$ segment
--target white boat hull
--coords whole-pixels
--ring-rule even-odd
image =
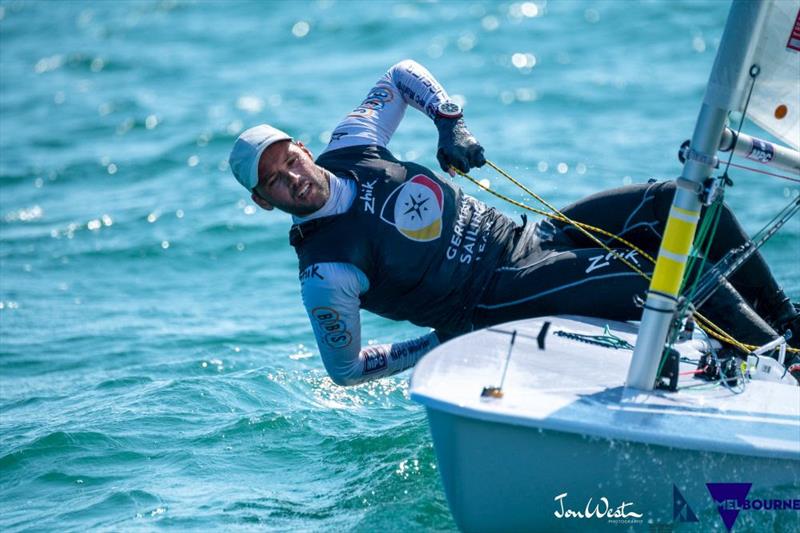
[[[796,497],[800,481],[800,387],[761,381],[750,381],[738,395],[720,386],[672,392],[656,391],[646,394],[624,390],[623,383],[631,352],[578,343],[552,334],[556,331],[600,334],[605,321],[575,317],[550,317],[512,323],[463,336],[438,348],[420,362],[412,377],[411,396],[426,406],[440,471],[451,510],[459,527],[465,531],[533,531],[618,529],[627,524],[639,529],[654,523],[673,524],[673,483],[696,513],[715,507],[705,483],[744,482],[753,483],[749,497]],[[518,332],[501,398],[480,398],[483,387],[499,384],[512,330]],[[606,510],[605,497],[610,513],[628,501],[620,517],[557,517],[562,508],[585,512],[590,498],[589,510]],[[628,324],[610,323],[616,335],[635,342],[635,328]],[[552,322],[543,350],[538,349],[536,337],[545,321]],[[695,384],[688,376],[680,385]]]

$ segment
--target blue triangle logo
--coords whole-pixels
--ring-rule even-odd
[[[696,515],[675,484],[673,487],[673,520],[680,522],[697,522],[699,521]]]
[[[728,531],[731,531],[740,511],[743,508],[746,497],[752,485],[751,483],[706,483],[707,487],[711,495],[717,506],[718,511]]]

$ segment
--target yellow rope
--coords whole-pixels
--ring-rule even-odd
[[[649,281],[651,277],[614,250],[590,233],[590,231],[612,238],[634,250],[654,264],[656,262],[653,257],[623,238],[605,230],[588,224],[572,220],[542,198],[492,162],[487,160],[487,164],[526,193],[537,200],[553,212],[543,211],[514,200],[486,186],[466,173],[454,168],[455,172],[464,177],[485,191],[517,207],[572,225],[601,247]],[[719,340],[729,343],[745,353],[753,351],[757,346],[743,343],[735,339],[721,328],[697,311],[693,312],[706,333]],[[800,353],[800,349],[787,347],[787,351]]]
[[[735,339],[721,328],[697,311],[695,311],[694,316],[698,318],[702,328],[706,333],[715,338],[729,343],[745,353],[749,353],[757,348],[759,346],[745,344]],[[787,346],[787,350],[800,352],[799,350]]]
[[[487,163],[500,172],[527,193],[531,195],[553,211],[553,213],[542,211],[513,200],[485,186],[470,176],[456,169],[461,176],[465,177],[486,191],[498,197],[519,207],[535,213],[568,223],[576,227],[588,237],[632,269],[650,281],[650,277],[640,269],[617,252],[606,245],[588,231],[589,229],[603,233],[615,238],[625,243],[642,254],[653,262],[655,261],[644,252],[623,239],[603,230],[590,225],[574,221],[550,205],[534,193],[487,161]]]

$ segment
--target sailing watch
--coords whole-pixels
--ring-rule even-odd
[[[449,119],[457,119],[463,117],[463,110],[461,106],[454,102],[450,101],[446,101],[440,103],[436,108],[436,116]]]

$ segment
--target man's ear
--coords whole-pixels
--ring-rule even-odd
[[[295,141],[295,144],[309,156],[312,160],[313,162],[314,158],[312,152],[301,142],[303,141]]]
[[[263,198],[259,196],[254,193],[251,193],[251,199],[264,210],[272,210],[274,209],[273,205]]]

